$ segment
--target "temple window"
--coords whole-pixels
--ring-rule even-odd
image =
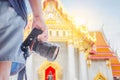
[[[49,34],[49,36],[52,36],[52,31],[50,29]]]
[[[56,31],[56,36],[59,36],[59,31]]]
[[[63,36],[66,36],[66,31],[63,31]]]

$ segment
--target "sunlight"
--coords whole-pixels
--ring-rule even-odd
[[[78,16],[74,17],[74,21],[73,19],[75,25],[77,26],[75,27],[85,26],[87,23],[85,20]]]

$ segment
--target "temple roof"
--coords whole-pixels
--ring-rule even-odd
[[[94,54],[90,54],[89,57],[89,59],[95,59],[93,60],[98,59],[106,59],[110,60],[111,64],[111,66],[113,73],[114,78],[116,76],[120,76],[120,63],[117,57],[114,52],[113,53],[109,46],[106,42],[104,37],[102,33],[103,32],[96,32],[96,40]]]
[[[105,59],[109,58],[114,57],[113,54],[114,54],[110,49],[105,40],[101,32],[96,32],[96,41],[94,46],[95,50],[94,49],[95,52],[93,53],[96,53],[89,56],[91,59]]]

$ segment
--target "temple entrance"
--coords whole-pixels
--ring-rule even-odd
[[[55,69],[51,66],[49,66],[45,71],[45,80],[56,80],[56,74],[55,76],[56,72]]]
[[[38,70],[38,74],[39,80],[62,80],[62,71],[60,66],[57,62],[53,62],[45,61],[45,63],[44,61]]]

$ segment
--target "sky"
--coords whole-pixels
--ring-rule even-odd
[[[90,27],[88,27],[90,31],[91,30],[96,30],[100,29],[100,28],[104,23],[104,26],[109,26],[111,27],[120,25],[120,0],[61,0],[61,2],[63,5],[66,11],[68,11],[69,15],[76,16],[74,17],[79,17],[85,21]]]
[[[112,49],[113,50],[118,53],[119,53],[120,56],[120,0],[59,0],[61,3],[64,9],[68,14],[69,15],[73,17],[81,22],[83,22],[79,24],[83,24],[87,26],[89,31],[103,31],[105,35],[107,41],[110,45]]]

